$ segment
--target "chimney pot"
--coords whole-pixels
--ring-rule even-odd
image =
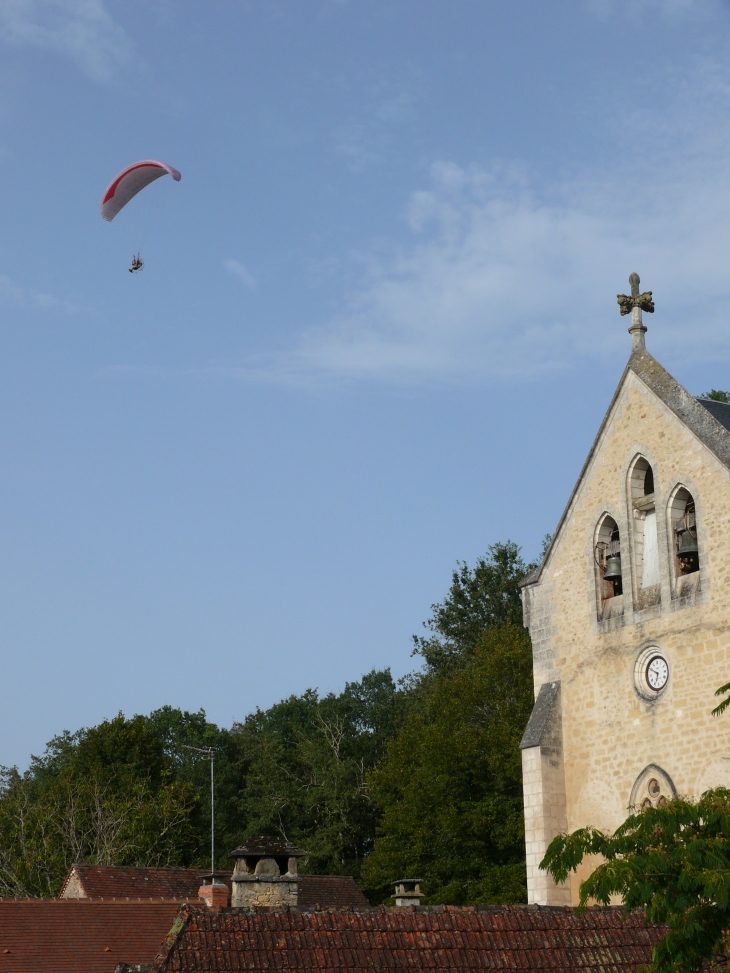
[[[402,879],[398,880],[394,883],[395,889],[395,904],[398,908],[410,906],[416,906],[420,905],[423,894],[420,890],[420,884],[423,880],[418,877],[413,879]]]
[[[297,859],[307,854],[280,836],[252,836],[230,854],[236,861],[232,879],[232,892],[231,903],[233,907],[260,907],[284,906],[297,907],[298,889]]]
[[[202,882],[198,891],[198,895],[209,909],[229,907],[229,891],[228,887],[221,877],[223,873],[210,872],[201,875]]]

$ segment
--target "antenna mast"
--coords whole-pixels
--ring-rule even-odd
[[[183,745],[184,748],[205,756],[210,762],[211,812],[211,873],[215,871],[214,809],[214,762],[217,749],[213,747],[201,748],[185,745]]]

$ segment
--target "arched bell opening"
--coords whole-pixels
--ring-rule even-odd
[[[639,589],[649,589],[659,585],[660,579],[656,502],[655,471],[645,457],[639,455],[631,465],[629,476],[629,497],[632,514],[631,524],[635,565],[635,575]]]
[[[623,578],[621,556],[621,541],[619,528],[614,518],[607,514],[601,520],[597,528],[594,546],[594,555],[597,571],[597,585],[600,597],[601,603],[623,594]]]
[[[632,501],[643,500],[645,498],[652,497],[655,492],[655,482],[654,471],[650,463],[644,456],[638,455],[634,460],[630,468],[629,479],[630,492]]]
[[[673,492],[669,501],[668,510],[670,533],[673,548],[675,576],[679,578],[700,571],[700,562],[697,535],[696,505],[693,496],[685,487],[679,486]]]

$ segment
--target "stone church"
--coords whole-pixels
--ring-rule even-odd
[[[532,638],[535,705],[522,741],[529,902],[561,906],[577,902],[579,883],[588,875],[588,863],[562,887],[538,867],[547,846],[557,833],[591,825],[611,832],[626,819],[629,809],[658,805],[676,794],[696,797],[712,786],[730,785],[730,715],[712,718],[716,689],[730,680],[730,405],[691,395],[647,352],[642,311],[654,311],[651,292],[639,293],[639,275],[630,275],[631,294],[618,296],[622,314],[631,314],[631,355],[542,564],[523,580],[524,619]]]

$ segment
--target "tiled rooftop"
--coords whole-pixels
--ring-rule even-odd
[[[115,898],[146,896],[196,900],[201,881],[201,870],[180,868],[158,868],[74,865],[69,872],[61,892],[61,897],[79,894],[79,883],[87,898]],[[327,907],[337,907],[368,908],[368,901],[350,876],[328,876],[300,875],[298,899],[300,908]],[[222,876],[230,888],[230,872]]]
[[[76,888],[80,885],[87,898],[161,897],[175,899],[197,899],[201,870],[182,868],[152,868],[144,867],[73,865],[69,872],[60,893],[59,898],[77,897]]]
[[[298,908],[303,909],[312,909],[318,906],[325,908],[333,907],[337,908],[344,907],[359,909],[369,909],[369,903],[352,877],[348,876],[331,876],[301,875],[298,890]]]
[[[0,904],[0,973],[113,973],[119,963],[141,964],[151,962],[171,928],[180,907],[180,902],[139,900],[133,902],[44,899],[1,899]]]
[[[312,911],[225,910],[217,913],[186,905],[181,911],[182,927],[157,958],[155,968],[160,973],[189,973],[200,970],[222,973],[241,971],[295,970],[299,973],[342,970],[358,973],[382,969],[444,971],[499,970],[580,970],[584,973],[628,973],[649,960],[652,948],[662,934],[661,928],[644,925],[642,917],[634,915],[623,922],[621,909],[591,909],[578,918],[573,909],[520,906],[472,908],[426,907],[415,909],[324,910]]]

